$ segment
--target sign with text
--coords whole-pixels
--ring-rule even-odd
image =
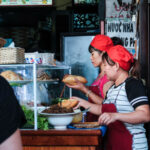
[[[135,40],[136,28],[136,24],[135,22],[131,22],[133,21],[129,19],[124,20],[126,19],[119,20],[121,19],[107,19],[106,22],[106,33],[109,37],[113,37],[115,36],[120,37],[123,41],[124,45],[128,50],[128,48],[133,49],[135,48],[134,43],[135,45]]]

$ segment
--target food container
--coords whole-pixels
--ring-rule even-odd
[[[42,63],[45,64],[49,64],[53,65],[54,61],[54,53],[41,53],[42,57]]]
[[[1,49],[0,47],[0,64],[11,64],[20,63],[24,63],[25,59],[24,53],[25,51],[25,49],[18,47],[13,48],[7,47],[4,48],[3,46]]]
[[[31,63],[42,64],[42,58],[40,54],[36,52],[34,53],[25,53],[25,62],[27,63]]]
[[[32,63],[43,64],[50,65],[48,64],[53,65],[54,63],[54,53],[40,53],[37,52],[33,53],[25,53],[25,59],[26,63]]]

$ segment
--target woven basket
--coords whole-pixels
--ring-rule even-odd
[[[0,48],[0,64],[9,64],[24,63],[25,61],[25,54],[24,56],[25,50],[22,48],[17,47],[13,48],[9,48],[7,47],[5,48]]]

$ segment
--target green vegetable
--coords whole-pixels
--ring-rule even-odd
[[[40,116],[38,116],[38,127],[39,129],[48,130],[49,129],[48,125],[48,121],[47,118]]]
[[[63,99],[66,99],[64,98],[59,98],[59,97],[55,99],[53,99],[51,104],[53,105],[54,104],[58,104],[60,101],[61,103]]]
[[[27,121],[26,125],[24,126],[25,128],[32,127],[33,129],[34,123],[34,111],[33,111],[29,109],[24,105],[22,105],[22,108],[26,117]],[[37,117],[37,119],[38,129],[47,130],[49,129],[49,126],[47,118],[44,117],[38,114]]]

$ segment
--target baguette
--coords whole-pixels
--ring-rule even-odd
[[[59,106],[67,108],[71,108],[75,107],[78,103],[78,101],[74,99],[64,99],[64,101],[63,99],[61,103],[58,103]]]
[[[87,84],[87,81],[84,77],[75,75],[65,75],[62,81],[63,82],[66,84],[72,85],[76,85],[76,81],[75,78],[80,81],[80,82],[85,84],[86,82]]]

